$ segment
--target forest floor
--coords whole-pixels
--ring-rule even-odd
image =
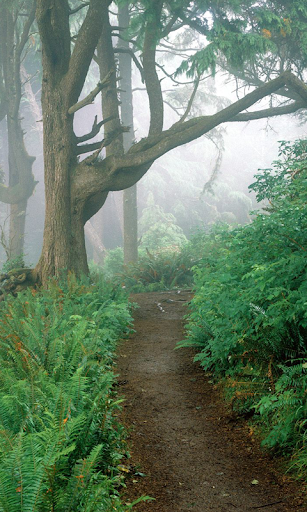
[[[183,316],[186,312],[186,303],[191,297],[187,291],[144,293],[131,296],[133,301],[141,306],[135,310],[135,334],[121,346],[118,363],[120,393],[125,398],[122,419],[130,432],[129,441],[132,457],[126,462],[130,469],[126,479],[125,501],[130,502],[142,495],[154,497],[154,501],[141,503],[132,509],[141,512],[243,512],[247,511],[286,512],[307,511],[306,495],[301,485],[282,474],[279,461],[274,460],[262,451],[246,420],[236,418],[232,411],[226,406],[218,390],[197,364],[193,363],[194,351],[187,348],[174,351],[175,344],[184,338]]]

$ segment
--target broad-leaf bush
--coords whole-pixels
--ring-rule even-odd
[[[284,142],[280,146],[280,160],[274,162],[272,169],[267,169],[256,176],[256,182],[250,187],[256,192],[258,201],[266,201],[266,206],[262,211],[254,212],[254,219],[252,223],[241,228],[231,229],[227,226],[217,226],[209,233],[198,234],[192,243],[191,250],[202,256],[199,262],[194,268],[195,296],[192,300],[186,339],[181,345],[197,345],[201,350],[197,357],[206,370],[214,371],[217,376],[224,376],[231,390],[234,404],[257,409],[266,425],[266,435],[264,443],[271,447],[287,450],[300,446],[299,465],[307,467],[307,397],[306,393],[307,377],[307,258],[307,140],[300,140],[292,145]]]
[[[32,512],[36,511],[73,512],[123,511],[117,491],[119,480],[117,465],[126,451],[123,428],[118,422],[115,414],[120,402],[116,397],[112,388],[114,377],[112,372],[115,348],[119,338],[128,333],[131,316],[124,294],[101,281],[93,285],[87,282],[80,284],[71,276],[67,285],[61,287],[53,281],[47,290],[28,290],[14,298],[9,298],[2,304],[0,314],[0,511],[11,512]]]

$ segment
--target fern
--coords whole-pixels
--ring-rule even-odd
[[[95,287],[84,283],[79,283],[71,276],[67,286],[61,286],[51,281],[49,290],[38,292],[28,290],[12,301],[1,305],[0,344],[0,512],[41,512],[48,511],[67,512],[69,507],[75,511],[112,510],[114,502],[121,507],[115,491],[116,475],[111,478],[106,475],[125,452],[123,428],[114,429],[114,411],[118,406],[112,390],[113,379],[112,368],[114,349],[118,338],[128,331],[130,316],[125,297],[99,282]],[[81,473],[84,478],[77,478]]]

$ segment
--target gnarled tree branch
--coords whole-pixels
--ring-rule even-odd
[[[78,137],[76,137],[76,140],[77,144],[85,142],[95,137],[99,132],[102,126],[113,119],[112,115],[108,118],[104,119],[98,123],[97,122],[97,116],[95,116],[95,117],[91,132],[82,136]]]
[[[112,74],[115,73],[115,70],[111,70],[105,77],[105,78],[98,83],[94,90],[91,91],[86,97],[70,107],[68,111],[69,114],[71,115],[77,112],[77,111],[90,104],[92,104],[97,95],[101,92],[103,88],[108,87]]]
[[[95,191],[121,190],[129,187],[136,183],[147,171],[155,160],[172,149],[196,139],[205,134],[220,124],[231,121],[240,120],[241,113],[263,98],[275,92],[280,88],[286,86],[291,88],[292,84],[303,93],[305,85],[289,72],[285,72],[277,78],[263,85],[215,114],[208,116],[202,116],[181,123],[177,123],[170,128],[157,135],[147,137],[136,144],[123,156],[110,156],[103,161],[92,162],[92,166],[88,166],[86,161],[80,163],[76,170],[75,176],[76,198],[82,197],[85,191],[94,195]],[[291,107],[292,110],[307,107],[307,99]],[[265,109],[260,117],[267,117],[268,111],[276,115],[276,109]],[[245,113],[250,116],[256,113]],[[286,109],[289,106],[279,108]]]
[[[93,156],[95,160],[102,149],[108,146],[117,138],[124,132],[129,132],[130,128],[125,126],[121,126],[112,132],[108,133],[107,137],[106,137],[101,141],[96,142],[89,144],[85,144],[77,147],[76,154],[81,155],[79,154],[84,154],[93,151],[97,151],[88,158],[91,160]],[[100,151],[97,153],[98,149]]]
[[[144,71],[142,66],[132,49],[128,48],[124,48],[117,46],[118,47],[114,48],[114,53],[125,53],[130,55],[132,59],[140,73],[143,84],[144,82]]]
[[[239,114],[235,116],[227,122],[244,122],[272,117],[284,115],[294,113],[303,108],[306,108],[306,102],[301,101],[297,101],[290,104],[279,107],[273,107],[253,112],[248,112]]]
[[[200,77],[198,77],[195,81],[194,87],[190,98],[186,109],[183,115],[179,121],[179,123],[183,123],[185,121],[188,116],[190,112],[196,95],[199,85],[200,81]]]

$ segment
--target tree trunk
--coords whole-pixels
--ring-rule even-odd
[[[84,231],[84,225],[87,219],[85,213],[86,205],[94,196],[94,206],[90,208],[89,219],[102,206],[107,194],[102,192],[101,204],[96,198],[97,193],[83,194],[81,198],[76,198],[72,190],[72,180],[78,164],[77,157],[77,139],[73,130],[73,115],[69,112],[71,107],[76,104],[81,93],[91,60],[101,32],[102,13],[107,10],[108,0],[92,0],[80,32],[81,34],[71,53],[71,40],[69,22],[70,10],[68,0],[54,1],[37,0],[36,17],[42,42],[43,70],[42,99],[44,150],[45,194],[45,221],[42,253],[35,270],[39,280],[45,284],[51,276],[59,277],[64,272],[73,271],[78,275],[89,273],[88,269]],[[81,187],[83,192],[87,187]]]
[[[24,133],[22,129],[20,121],[21,83],[20,68],[21,64],[21,55],[26,43],[28,35],[34,16],[34,11],[33,9],[23,28],[23,39],[21,36],[21,30],[14,20],[13,12],[2,6],[1,14],[0,31],[0,46],[1,62],[3,73],[3,84],[6,101],[7,140],[8,146],[9,188],[20,186],[21,192],[16,198],[8,201],[11,205],[10,210],[9,259],[14,259],[22,255],[24,250],[25,220],[26,214],[27,202],[33,191],[33,183],[32,166],[35,158],[29,156],[24,145]]]
[[[8,139],[9,184],[12,188],[22,182],[24,185],[24,196],[21,201],[11,204],[10,209],[10,217],[9,246],[10,250],[9,259],[15,259],[23,255],[24,249],[25,225],[27,205],[28,199],[32,194],[33,175],[32,174],[32,166],[34,158],[29,156],[25,148],[23,138],[23,133],[18,116],[18,112],[14,115],[10,108],[7,117]],[[28,192],[25,190],[28,186]]]
[[[98,264],[99,265],[103,264],[104,259],[106,254],[106,249],[101,240],[101,239],[91,221],[88,221],[85,225],[85,233],[88,239],[92,245],[94,253],[93,258],[94,263]]]
[[[138,259],[138,220],[137,197],[137,185],[135,184],[134,186],[124,191],[123,197],[124,211],[124,263],[127,264],[132,263],[136,263]]]
[[[124,149],[126,153],[129,150],[134,140],[133,115],[132,73],[132,59],[130,53],[120,53],[118,57],[119,65],[119,72],[121,79],[120,99],[121,103],[121,117],[122,123],[130,128],[129,132],[124,134]],[[130,188],[123,191],[124,233],[124,263],[127,264],[137,262],[138,256],[138,220],[137,197],[137,184]],[[129,27],[129,6],[127,4],[119,8],[118,15],[118,22],[120,27]],[[120,40],[119,47],[125,50],[129,50],[129,41]]]
[[[42,104],[45,118],[44,127],[45,202],[46,207],[43,248],[41,257],[37,267],[37,272],[42,276],[58,276],[62,271],[74,269],[78,274],[88,272],[84,235],[84,228],[82,203],[75,207],[73,212],[71,208],[71,186],[70,179],[71,173],[77,162],[74,147],[72,117],[67,115],[69,107],[61,81],[51,80],[43,85]]]

